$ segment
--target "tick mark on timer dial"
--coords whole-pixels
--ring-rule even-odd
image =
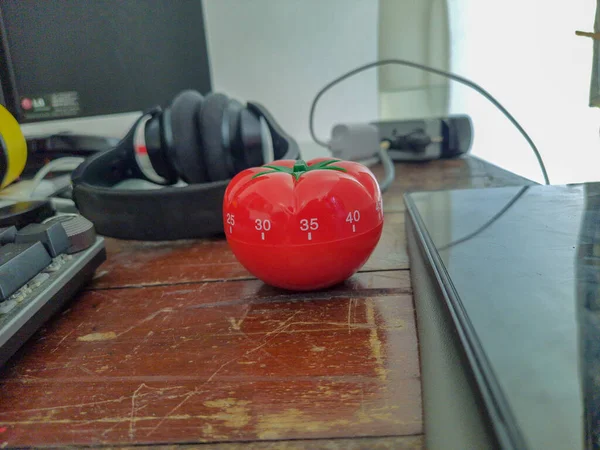
[[[355,233],[356,231],[356,225],[360,220],[360,212],[357,210],[355,210],[350,212],[349,211],[346,221],[352,225],[352,232]]]
[[[235,219],[234,214],[228,213],[226,215],[226,222],[229,226],[229,232],[231,235],[233,231],[233,227],[235,224]]]
[[[256,230],[261,232],[261,240],[265,241],[265,232],[267,232],[271,230],[271,223],[269,219],[263,219],[265,220],[257,219],[255,221],[255,228]]]
[[[312,239],[312,231],[316,231],[319,227],[318,218],[311,218],[309,219],[301,219],[300,222],[300,230],[303,231],[307,231],[307,238],[310,242]]]

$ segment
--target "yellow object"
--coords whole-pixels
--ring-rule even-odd
[[[25,166],[27,158],[27,145],[18,123],[15,119],[4,107],[0,105],[0,189],[5,187],[18,178],[22,172]]]

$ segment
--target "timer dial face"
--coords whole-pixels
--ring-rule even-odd
[[[383,221],[381,193],[375,177],[366,167],[358,163],[319,157],[308,162],[283,160],[265,166],[248,169],[235,176],[227,189],[224,200],[223,218],[226,237],[236,257],[251,273],[269,284],[285,288],[303,290],[317,289],[338,283],[349,277],[365,263],[380,238]]]

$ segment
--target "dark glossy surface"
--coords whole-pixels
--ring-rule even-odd
[[[598,448],[598,426],[600,401],[600,274],[600,184],[562,187],[539,186],[411,194],[412,199],[449,275],[458,303],[466,313],[468,325],[484,352],[491,378],[495,379],[524,440],[530,448],[540,449],[555,448]]]

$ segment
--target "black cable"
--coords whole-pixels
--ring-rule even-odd
[[[338,77],[323,87],[316,95],[312,103],[309,116],[309,127],[312,138],[316,143],[327,148],[328,144],[317,137],[314,130],[314,114],[317,102],[324,93],[340,82],[361,72],[375,67],[394,64],[415,68],[442,76],[458,82],[471,88],[482,95],[502,112],[505,116],[518,130],[525,139],[532,149],[537,159],[544,178],[545,184],[550,184],[549,178],[541,156],[536,146],[533,141],[522,127],[512,115],[493,96],[480,86],[473,82],[461,76],[425,65],[406,60],[398,59],[387,59],[366,64],[358,67]]]
[[[461,238],[451,242],[443,246],[438,248],[438,252],[444,251],[459,244],[463,243],[473,238],[482,232],[490,226],[509,210],[517,201],[528,190],[530,186],[525,186],[497,213],[489,220],[475,231]]]

